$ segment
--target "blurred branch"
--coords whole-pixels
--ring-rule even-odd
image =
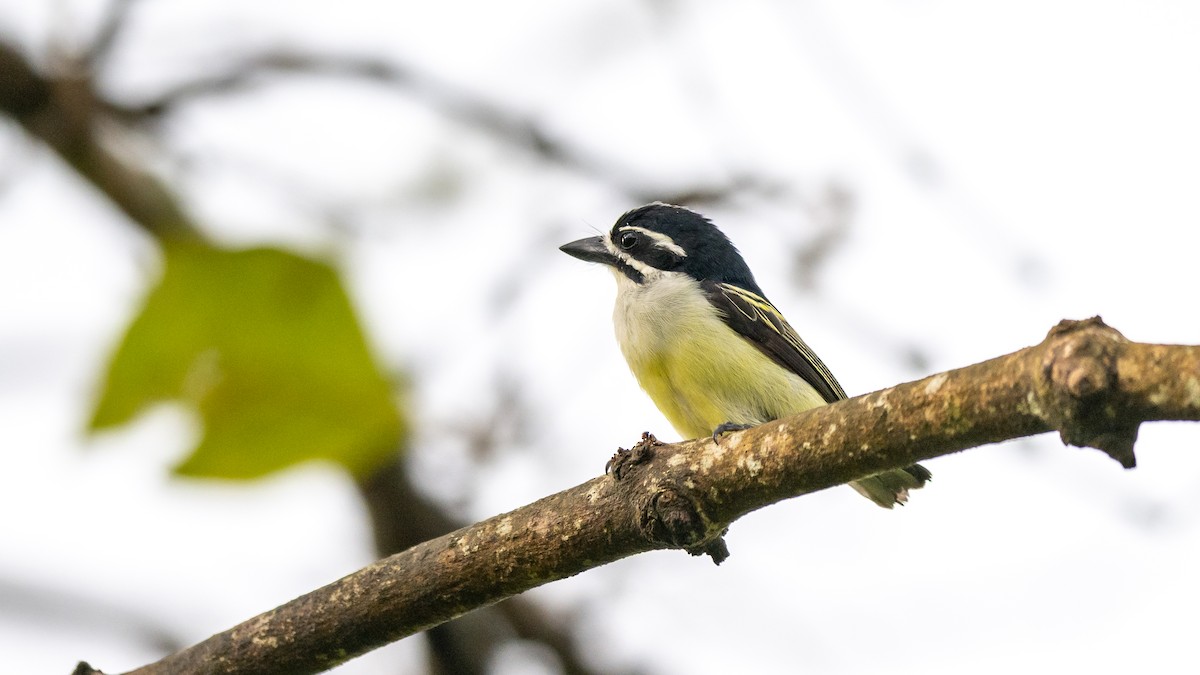
[[[89,72],[96,72],[103,69],[106,62],[127,24],[130,11],[135,4],[135,0],[109,0],[106,10],[95,36],[85,52],[81,57]]]
[[[103,633],[130,637],[149,648],[163,652],[173,652],[187,645],[181,638],[164,628],[161,620],[140,613],[129,607],[116,605],[94,598],[59,589],[45,587],[22,581],[0,579],[0,612],[10,613],[23,623],[43,622],[54,625],[56,630],[62,630],[64,626],[72,625],[94,637]]]
[[[743,515],[773,503],[971,447],[1056,430],[1067,444],[1096,447],[1128,468],[1134,465],[1133,445],[1141,422],[1153,420],[1200,420],[1200,346],[1170,346],[1133,343],[1095,318],[1060,323],[1036,346],[978,364],[818,408],[756,428],[723,436],[719,445],[708,437],[668,446],[647,435],[632,451],[619,451],[612,477],[599,477],[516,510],[410,548],[131,674],[236,672],[246,674],[318,672],[390,642],[532,588],[645,551],[676,547],[720,561],[728,554],[722,536],[730,524]],[[84,663],[77,672],[95,672]]]
[[[852,191],[840,183],[831,183],[825,187],[815,202],[806,204],[810,222],[816,226],[816,233],[806,238],[804,243],[796,247],[793,257],[794,262],[792,266],[794,279],[799,287],[808,291],[815,290],[822,265],[829,261],[833,252],[847,240],[855,204],[855,197]]]
[[[104,194],[133,221],[162,241],[194,240],[200,237],[174,196],[157,179],[114,154],[103,141],[104,106],[97,99],[89,80],[75,77],[47,78],[36,71],[20,52],[10,45],[0,42],[0,111],[16,120],[26,132],[54,151],[88,182]]]
[[[590,177],[625,195],[634,202],[664,201],[701,207],[751,193],[770,199],[788,193],[787,183],[749,174],[734,175],[722,183],[689,186],[679,191],[656,185],[631,167],[619,165],[557,135],[542,122],[471,92],[408,67],[375,58],[341,54],[318,54],[280,49],[247,55],[226,66],[222,72],[189,80],[140,105],[113,106],[113,112],[129,123],[151,122],[170,114],[182,106],[203,98],[241,93],[282,76],[326,76],[358,79],[407,93],[428,104],[444,117],[462,125],[476,129],[494,139],[529,154],[541,161]]]

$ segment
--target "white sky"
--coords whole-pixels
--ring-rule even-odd
[[[857,205],[848,240],[820,271],[815,294],[792,286],[788,248],[813,236],[793,210],[754,202],[710,213],[741,248],[766,291],[854,394],[1005,353],[1038,341],[1056,321],[1098,314],[1135,341],[1200,343],[1195,287],[1200,175],[1200,7],[1186,2],[937,2],[557,3],[528,0],[516,3],[432,3],[382,10],[377,3],[147,3],[117,60],[113,89],[130,95],[208,65],[242,42],[309,44],[393,56],[526,113],[649,185],[678,185],[750,170],[815,196],[831,181],[851,188]],[[674,551],[640,556],[533,592],[578,618],[601,664],[650,667],[654,673],[829,673],[1190,672],[1200,560],[1200,437],[1190,424],[1143,427],[1137,469],[1127,473],[1095,451],[1063,448],[1050,436],[929,461],[936,480],[900,512],[884,512],[843,488],[776,505],[737,522],[728,537],[733,557],[720,568]],[[486,517],[588,479],[644,429],[675,437],[627,372],[610,333],[610,275],[557,253],[558,244],[606,226],[631,204],[583,177],[537,167],[529,158],[438,119],[418,101],[358,85],[308,82],[276,87],[262,96],[195,107],[167,131],[168,146],[202,161],[184,180],[192,207],[217,236],[234,243],[279,242],[336,255],[387,367],[418,367],[417,414],[425,425],[414,470],[471,518]],[[87,441],[81,431],[100,368],[158,266],[153,248],[104,203],[6,125],[0,134],[0,412],[0,581],[53,589],[132,609],[192,642],[358,568],[372,558],[365,515],[347,479],[314,465],[247,486],[175,480],[166,473],[196,437],[185,413],[162,408],[122,433]],[[120,629],[8,611],[0,585],[0,655],[13,673],[67,673],[81,657],[113,673],[156,658]],[[445,434],[451,422],[491,410],[496,373],[514,378],[537,413],[537,430],[469,473],[461,440]],[[66,34],[79,31],[49,13],[55,2],[0,6],[0,33],[41,44],[51,23]],[[420,652],[410,639],[336,671],[380,674]],[[350,234],[333,230],[310,209],[354,205]],[[452,208],[422,197],[440,184],[458,190]],[[930,356],[926,370],[915,371],[902,359],[909,344]],[[92,3],[62,2],[82,26],[97,8]],[[515,282],[518,293],[502,307],[491,288]],[[524,672],[529,662],[509,654],[501,671]]]

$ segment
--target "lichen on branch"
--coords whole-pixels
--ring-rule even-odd
[[[613,459],[610,473],[504,514],[410,548],[130,674],[191,673],[318,673],[357,655],[532,588],[652,549],[677,548],[721,560],[728,554],[721,536],[740,516],[776,502],[968,448],[1054,430],[1068,443],[1096,447],[1129,468],[1134,465],[1133,445],[1140,423],[1152,420],[1200,420],[1200,347],[1132,343],[1097,318],[1059,323],[1040,344],[998,358],[825,406],[743,431],[675,444],[662,444],[645,434],[638,445]]]

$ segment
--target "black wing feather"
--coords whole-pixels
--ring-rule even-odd
[[[841,386],[827,368],[769,301],[755,293],[733,285],[705,280],[702,285],[708,300],[719,310],[726,324],[776,363],[800,376],[817,390],[827,403],[847,398]]]

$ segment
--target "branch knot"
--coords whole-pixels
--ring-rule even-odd
[[[1118,393],[1117,361],[1122,348],[1128,341],[1119,332],[1105,324],[1100,317],[1096,316],[1082,321],[1065,320],[1052,328],[1047,337],[1049,344],[1042,364],[1041,379],[1038,394],[1046,422],[1059,431],[1063,442],[1070,445],[1093,447],[1101,450],[1128,469],[1137,464],[1132,446],[1137,436],[1138,422],[1120,419],[1116,398]]]
[[[673,487],[663,486],[654,493],[641,510],[638,526],[643,535],[653,543],[673,548],[682,548],[692,555],[709,555],[718,566],[730,554],[722,537],[725,529],[714,535],[710,534],[710,524],[694,501],[681,491]]]

